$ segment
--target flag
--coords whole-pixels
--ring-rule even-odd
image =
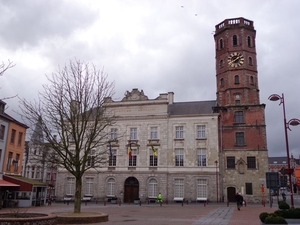
[[[111,142],[109,142],[109,146],[110,156],[111,158],[113,156],[112,149]]]
[[[156,156],[157,156],[157,152],[155,148],[153,147],[155,146],[151,146],[152,152],[153,150],[153,155]]]
[[[132,158],[132,154],[131,143],[128,148],[128,152],[129,158]]]

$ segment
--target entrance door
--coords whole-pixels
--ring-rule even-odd
[[[134,200],[139,198],[139,184],[138,180],[134,177],[130,177],[125,180],[124,189],[124,203],[132,203]]]
[[[227,190],[227,197],[229,202],[235,202],[235,200],[236,188],[234,187],[228,187]]]

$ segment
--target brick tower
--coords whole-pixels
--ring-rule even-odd
[[[215,34],[216,64],[217,106],[214,110],[220,113],[219,122],[219,132],[220,144],[219,148],[220,160],[220,181],[221,195],[225,201],[234,201],[234,196],[236,192],[240,192],[248,202],[256,202],[261,201],[265,194],[262,191],[262,185],[265,185],[265,174],[268,169],[268,157],[266,137],[265,113],[265,104],[260,104],[258,82],[257,61],[256,46],[255,42],[256,32],[253,25],[253,21],[242,18],[235,18],[231,19],[227,19],[215,26]]]

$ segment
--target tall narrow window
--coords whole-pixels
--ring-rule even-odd
[[[252,157],[248,156],[250,157],[247,157],[247,168],[250,169],[256,169],[256,158],[251,156]]]
[[[236,132],[236,144],[237,146],[241,146],[245,145],[245,143],[244,132]]]
[[[5,127],[6,126],[2,125],[0,127],[0,140],[4,140]]]
[[[233,42],[233,46],[237,46],[238,44],[237,35],[233,35],[233,40],[232,38]]]
[[[115,196],[116,192],[115,194],[115,180],[113,178],[109,178],[107,182],[107,193],[106,191],[107,196]]]
[[[197,150],[198,166],[206,166],[206,157],[207,159],[206,154],[206,149],[204,148],[200,148],[198,149]]]
[[[247,45],[248,47],[252,47],[251,38],[250,36],[247,36]]]
[[[129,155],[129,166],[131,167],[135,167],[137,164],[137,150],[136,149],[132,149],[131,158]]]
[[[246,190],[246,195],[253,195],[253,192],[252,183],[247,183],[245,184]]]
[[[250,76],[250,84],[253,85],[254,85],[254,80],[253,76]]]
[[[239,84],[239,77],[240,76],[236,75],[234,77],[234,82],[235,84]]]
[[[20,154],[16,154],[16,158],[14,164],[14,172],[18,172],[18,170],[20,162],[19,163],[20,158]]]
[[[154,179],[150,179],[149,183],[148,184],[148,198],[156,198],[158,194],[157,187],[157,181]]]
[[[175,166],[182,167],[184,166],[184,150],[182,149],[175,149]]]
[[[223,87],[224,87],[224,78],[221,78],[220,81],[220,86]]]
[[[220,60],[219,62],[219,66],[221,69],[224,65],[224,60]]]
[[[234,112],[234,123],[244,123],[244,116],[243,111],[238,111]]]
[[[175,179],[174,182],[174,198],[184,198],[184,180],[182,179]]]
[[[197,182],[197,198],[207,198],[207,180],[205,179],[198,179]]]
[[[10,143],[12,143],[13,144],[15,140],[16,130],[12,129]]]
[[[111,131],[111,138],[109,139],[113,140],[117,140],[118,137],[117,136],[118,129],[116,128],[112,128]]]
[[[152,167],[157,167],[158,157],[158,152],[156,148],[152,147],[151,146],[150,155],[150,159],[149,166]]]
[[[73,177],[69,177],[67,178],[66,193],[68,195],[74,195],[75,191],[75,178]]]
[[[21,146],[23,135],[23,133],[21,132],[19,132],[18,139],[18,144],[17,142],[18,146]]]
[[[116,150],[112,149],[111,151],[112,151],[110,156],[109,157],[109,166],[116,166],[116,157],[117,159],[116,154]]]
[[[137,140],[137,128],[130,128],[130,140]]]
[[[198,125],[197,128],[197,138],[200,139],[205,139],[206,137],[206,126],[204,125]]]
[[[151,127],[150,130],[150,138],[151,140],[155,140],[158,139],[157,127]]]
[[[89,154],[87,162],[87,166],[92,167],[95,165],[95,151],[93,148],[90,152],[90,154]]]
[[[93,191],[94,187],[93,189],[94,182],[94,178],[92,177],[86,177],[86,183],[85,194],[88,195],[93,195]]]
[[[219,41],[219,49],[223,49],[224,47],[223,39],[221,38]]]
[[[12,164],[13,153],[11,152],[9,152],[8,157],[6,170],[9,171],[10,171],[10,168]]]
[[[178,139],[183,139],[184,138],[183,131],[183,126],[176,126],[175,129],[175,138]]]
[[[253,61],[252,57],[250,57],[248,58],[249,62],[249,65],[253,66],[251,65],[253,65]]]
[[[228,156],[226,157],[227,163],[227,169],[235,169],[235,157],[233,156]]]

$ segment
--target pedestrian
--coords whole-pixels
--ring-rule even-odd
[[[283,190],[282,195],[283,201],[286,201],[286,195]]]
[[[157,197],[157,203],[162,203],[162,194],[160,192]]]
[[[237,208],[240,212],[240,209],[242,205],[244,200],[242,195],[240,193],[236,193],[235,198],[237,206]]]

